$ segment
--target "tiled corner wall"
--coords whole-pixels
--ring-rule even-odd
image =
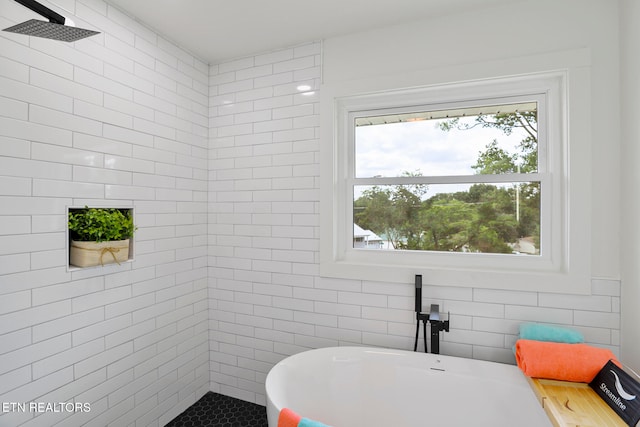
[[[264,380],[270,368],[284,357],[311,348],[339,345],[365,345],[412,349],[415,331],[412,283],[387,283],[321,278],[318,274],[319,210],[319,92],[321,72],[321,44],[315,43],[224,63],[211,67],[211,129],[209,213],[210,217],[210,340],[211,390],[264,404]],[[442,335],[441,353],[509,363],[514,363],[513,348],[521,321],[538,321],[570,326],[583,332],[588,342],[619,351],[620,281],[592,279],[592,296],[580,296],[467,288],[428,286],[423,290],[424,304],[439,303],[442,311],[451,313],[451,332]],[[302,94],[295,88],[303,84],[311,86],[314,94]]]
[[[207,295],[207,220],[208,66],[100,0],[66,0],[64,6],[72,9],[77,26],[101,30],[103,34],[71,44],[1,32],[0,40],[0,403],[61,402],[89,403],[91,411],[46,413],[2,406],[0,426],[163,426],[209,390],[209,357]],[[68,272],[66,252],[66,207],[88,205],[134,207],[138,230],[135,237],[135,262]],[[30,19],[34,15],[16,2],[1,2],[0,28]]]
[[[337,315],[321,312],[320,301],[326,301],[325,310],[332,311],[336,291],[316,289],[318,238],[318,164],[319,160],[318,109],[318,92],[320,69],[319,43],[292,48],[241,59],[211,67],[209,191],[210,241],[210,359],[213,391],[264,404],[264,380],[269,369],[285,355],[307,348],[333,344],[333,340],[322,339],[321,329],[336,330]],[[312,88],[303,93],[297,89],[301,84]]]

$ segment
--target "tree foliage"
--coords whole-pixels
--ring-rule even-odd
[[[461,130],[468,130],[477,127],[498,129],[506,135],[510,135],[517,129],[523,129],[526,136],[520,141],[517,154],[510,154],[499,148],[496,139],[487,145],[484,152],[479,153],[478,161],[473,167],[477,172],[482,174],[505,173],[527,173],[536,172],[538,163],[537,148],[537,111],[517,111],[517,112],[488,115],[477,115],[473,124],[462,122],[459,117],[443,121],[438,124],[442,131]]]
[[[355,223],[378,234],[383,235],[390,241],[395,249],[401,249],[405,239],[421,232],[419,227],[418,216],[422,206],[422,198],[428,190],[428,186],[421,184],[410,184],[412,185],[380,186],[375,186],[364,191],[361,197],[354,202],[354,209]],[[401,175],[408,177],[420,175],[420,171],[414,172],[405,172]]]

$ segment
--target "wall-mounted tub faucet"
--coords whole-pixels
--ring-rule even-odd
[[[427,345],[426,332],[427,322],[430,322],[431,346],[431,353],[435,354],[439,354],[439,332],[442,331],[449,332],[449,319],[450,315],[448,314],[447,320],[440,320],[439,305],[437,304],[431,304],[429,313],[422,313],[422,275],[415,275],[415,301],[416,323],[416,332],[414,346],[414,351],[417,351],[420,324],[421,320],[423,324],[423,337],[425,345],[425,353],[427,353]]]

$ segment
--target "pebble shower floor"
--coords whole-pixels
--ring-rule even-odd
[[[208,392],[199,400],[185,411],[170,422],[166,427],[268,427],[266,412],[266,407],[227,396],[212,392]]]

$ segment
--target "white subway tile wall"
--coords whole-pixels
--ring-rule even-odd
[[[270,367],[289,355],[312,348],[339,345],[362,345],[412,349],[415,331],[413,283],[384,283],[323,278],[318,276],[319,220],[319,105],[321,70],[321,43],[313,43],[210,66],[209,234],[210,249],[209,307],[211,390],[265,405],[264,382]],[[438,286],[424,286],[423,305],[438,303],[442,312],[451,313],[451,332],[441,334],[441,353],[515,364],[512,348],[517,338],[519,325],[526,321],[546,322],[579,330],[589,343],[619,351],[619,306],[620,284],[617,280],[592,279],[592,295],[582,296]],[[297,86],[310,85],[312,92],[300,93]]]
[[[209,367],[207,232],[209,66],[100,0],[68,0],[64,4],[75,12],[79,25],[97,29],[103,34],[71,44],[0,32],[0,402],[80,402],[90,404],[90,412],[0,411],[1,426],[81,426],[163,426],[210,390]],[[83,270],[67,270],[66,211],[67,206],[134,206],[137,226],[135,262]],[[23,20],[25,9],[17,3],[7,2],[0,7],[0,26],[4,28]]]
[[[265,405],[264,382],[270,367],[287,356],[310,348],[338,345],[369,345],[408,349],[413,348],[413,285],[323,278],[318,275],[319,226],[319,100],[321,85],[321,44],[312,43],[209,66],[101,0],[67,0],[79,23],[103,33],[72,45],[0,32],[0,402],[87,402],[91,412],[45,413],[2,411],[0,425],[163,426],[209,390]],[[451,315],[451,332],[442,335],[442,353],[513,363],[512,348],[522,321],[548,322],[579,329],[589,342],[619,351],[620,282],[594,277],[589,297],[440,286],[424,286],[424,305],[435,303]],[[87,205],[135,207],[137,226],[134,262],[91,269],[68,271],[66,248],[66,207]],[[7,2],[1,6],[0,23],[4,28],[21,20],[23,6]]]

